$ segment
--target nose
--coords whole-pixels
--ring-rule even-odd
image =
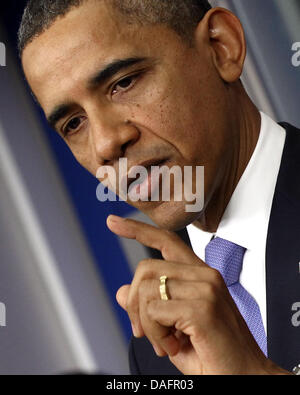
[[[90,137],[93,151],[97,161],[101,165],[118,160],[119,158],[124,157],[127,147],[133,144],[139,137],[139,130],[133,123],[127,120],[121,121],[113,117],[111,117],[104,120],[102,119],[94,123]]]

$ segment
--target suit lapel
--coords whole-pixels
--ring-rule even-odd
[[[266,254],[266,279],[267,301],[267,318],[268,352],[269,358],[282,367],[290,371],[300,363],[300,312],[300,293],[300,275],[299,271],[300,253],[300,131],[286,124],[282,124],[287,130],[287,136],[273,202],[268,231]]]

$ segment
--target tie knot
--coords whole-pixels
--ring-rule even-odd
[[[228,287],[240,281],[239,279],[242,267],[243,260],[246,249],[245,248],[226,240],[216,237],[208,244],[205,250],[205,254],[206,264],[220,272],[225,282]]]

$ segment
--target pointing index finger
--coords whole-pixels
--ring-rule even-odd
[[[107,225],[111,231],[119,236],[137,240],[137,241],[146,246],[160,251],[164,259],[170,261],[182,262],[187,264],[196,263],[204,264],[184,242],[178,235],[173,232],[163,230],[141,222],[130,219],[126,219],[110,215],[107,220]]]

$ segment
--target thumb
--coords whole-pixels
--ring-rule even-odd
[[[118,291],[116,295],[116,298],[119,305],[125,310],[126,310],[127,300],[130,288],[130,285],[123,285]]]

